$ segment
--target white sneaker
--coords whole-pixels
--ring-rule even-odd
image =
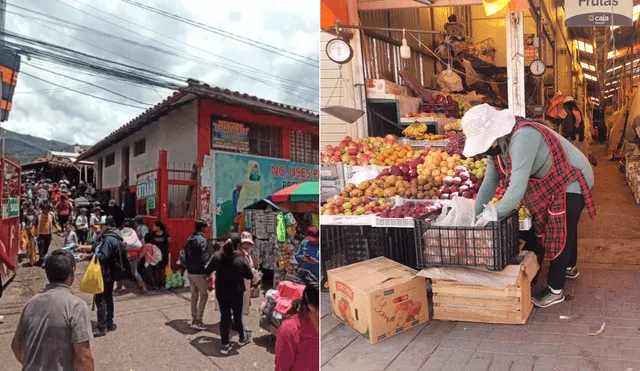
[[[4,323],[4,316],[0,315],[0,324]]]

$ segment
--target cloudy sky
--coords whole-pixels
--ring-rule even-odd
[[[183,77],[189,77],[228,89],[318,111],[319,68],[283,57],[211,32],[137,7],[122,0],[8,0],[6,19],[7,31],[55,44],[110,60]],[[136,0],[143,4],[316,60],[319,60],[319,8],[317,0],[300,0],[294,1],[264,0],[205,1],[197,0]],[[10,130],[71,143],[93,144],[139,114],[143,110],[102,101],[20,74],[9,121],[1,124]],[[99,85],[142,102],[155,104],[172,93],[168,90],[129,84],[75,70],[33,57],[30,61],[23,58],[22,71],[57,84],[116,101],[141,106],[136,103],[87,84],[84,81]],[[57,22],[53,17],[158,48],[188,53],[188,58],[168,55],[146,48],[92,34],[85,31],[48,23],[42,19]],[[264,74],[254,69],[316,88],[292,91],[290,83],[271,77],[267,83],[256,81],[257,76],[264,80]],[[44,68],[82,80],[76,81],[42,70]],[[44,14],[40,15],[15,7],[11,3]],[[39,19],[28,19],[19,14]]]

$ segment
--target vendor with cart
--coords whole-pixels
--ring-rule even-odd
[[[579,273],[576,267],[577,257],[577,227],[582,210],[586,206],[591,218],[595,219],[595,208],[591,193],[594,177],[589,160],[565,138],[541,124],[515,116],[507,110],[499,111],[485,103],[472,108],[463,116],[461,123],[466,139],[463,155],[469,157],[485,154],[488,158],[486,174],[479,191],[475,207],[476,216],[482,212],[486,204],[491,202],[501,179],[506,186],[506,193],[497,208],[498,218],[502,218],[512,211],[521,203],[529,209],[533,217],[534,231],[525,235],[525,249],[535,252],[540,263],[544,259],[551,260],[548,278],[548,286],[531,301],[538,307],[547,307],[564,301],[564,289],[565,279],[576,279]]]

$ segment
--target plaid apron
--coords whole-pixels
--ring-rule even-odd
[[[529,210],[533,218],[534,229],[537,236],[542,239],[542,245],[545,251],[545,259],[553,260],[562,252],[566,241],[566,187],[574,181],[579,181],[580,187],[585,200],[585,205],[590,216],[594,220],[596,216],[594,203],[586,181],[581,171],[570,164],[559,139],[554,135],[553,131],[540,124],[518,117],[514,129],[508,138],[510,142],[511,136],[524,126],[531,126],[540,132],[549,148],[552,160],[552,168],[548,175],[541,179],[530,178],[522,202]],[[497,156],[500,169],[500,176],[505,185],[509,183],[512,166],[511,158],[507,156],[507,162],[505,166],[502,156]]]

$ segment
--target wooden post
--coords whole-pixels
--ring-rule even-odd
[[[506,17],[507,45],[507,65],[508,87],[508,100],[509,110],[516,116],[526,117],[525,102],[524,60],[524,29],[523,31],[524,22],[523,11],[515,13],[509,13]],[[557,68],[555,64],[553,69]]]
[[[157,205],[158,211],[157,216],[159,220],[165,223],[167,222],[169,217],[168,213],[169,209],[168,190],[168,158],[166,149],[159,152],[158,171],[157,193],[156,195],[157,199],[156,202],[160,205]]]
[[[362,49],[363,45],[366,40],[362,40],[362,32],[358,30],[354,30],[351,45],[354,51],[354,55],[350,64],[352,68],[343,68],[346,72],[347,86],[346,88],[354,94],[348,94],[347,99],[354,108],[363,110],[366,113],[354,123],[348,125],[352,128],[348,131],[357,138],[363,138],[368,136],[368,130],[366,101],[365,92],[366,83],[364,76],[363,56]],[[360,25],[358,13],[358,1],[354,0],[347,0],[347,8],[349,23],[352,25]]]

